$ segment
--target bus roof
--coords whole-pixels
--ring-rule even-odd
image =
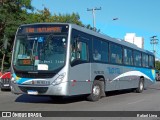
[[[67,23],[34,23],[32,24],[25,24],[20,26],[20,27],[25,26],[39,25],[43,25],[47,24],[45,25],[53,24],[53,25],[55,24],[68,25],[72,28],[76,29],[83,32],[97,37],[108,40],[109,41],[119,44],[120,44],[127,47],[141,51],[149,54],[154,55],[153,53],[147,50],[137,47],[136,45],[123,40],[119,40],[115,38],[113,38],[107,35],[96,32],[92,30],[88,29],[84,27],[79,26],[75,24]]]

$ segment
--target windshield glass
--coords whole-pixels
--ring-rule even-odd
[[[65,63],[66,53],[67,35],[63,35],[47,34],[33,34],[31,35],[25,35],[17,36],[15,45],[14,50],[13,64],[15,69],[17,70],[24,71],[53,71],[60,68],[64,66]]]

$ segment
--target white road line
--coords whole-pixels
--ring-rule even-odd
[[[144,101],[144,99],[139,100],[134,102],[127,103],[129,104],[133,104],[138,103]]]

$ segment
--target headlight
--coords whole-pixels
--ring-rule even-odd
[[[13,77],[12,76],[11,81],[15,81],[15,78]]]
[[[64,78],[65,77],[65,73],[60,74],[57,78],[56,78],[52,84],[55,85],[60,84]]]
[[[15,83],[16,81],[17,80],[13,77],[10,79],[12,80],[10,81]]]

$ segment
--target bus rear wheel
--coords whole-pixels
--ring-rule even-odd
[[[142,93],[144,89],[144,79],[142,77],[139,82],[138,87],[136,90],[137,93]]]
[[[102,88],[103,86],[104,88],[103,83],[102,81],[95,80],[93,83],[92,88],[92,92],[91,93],[87,98],[87,100],[91,101],[95,102],[93,101],[98,101],[101,97],[103,90],[102,92],[103,89]]]

